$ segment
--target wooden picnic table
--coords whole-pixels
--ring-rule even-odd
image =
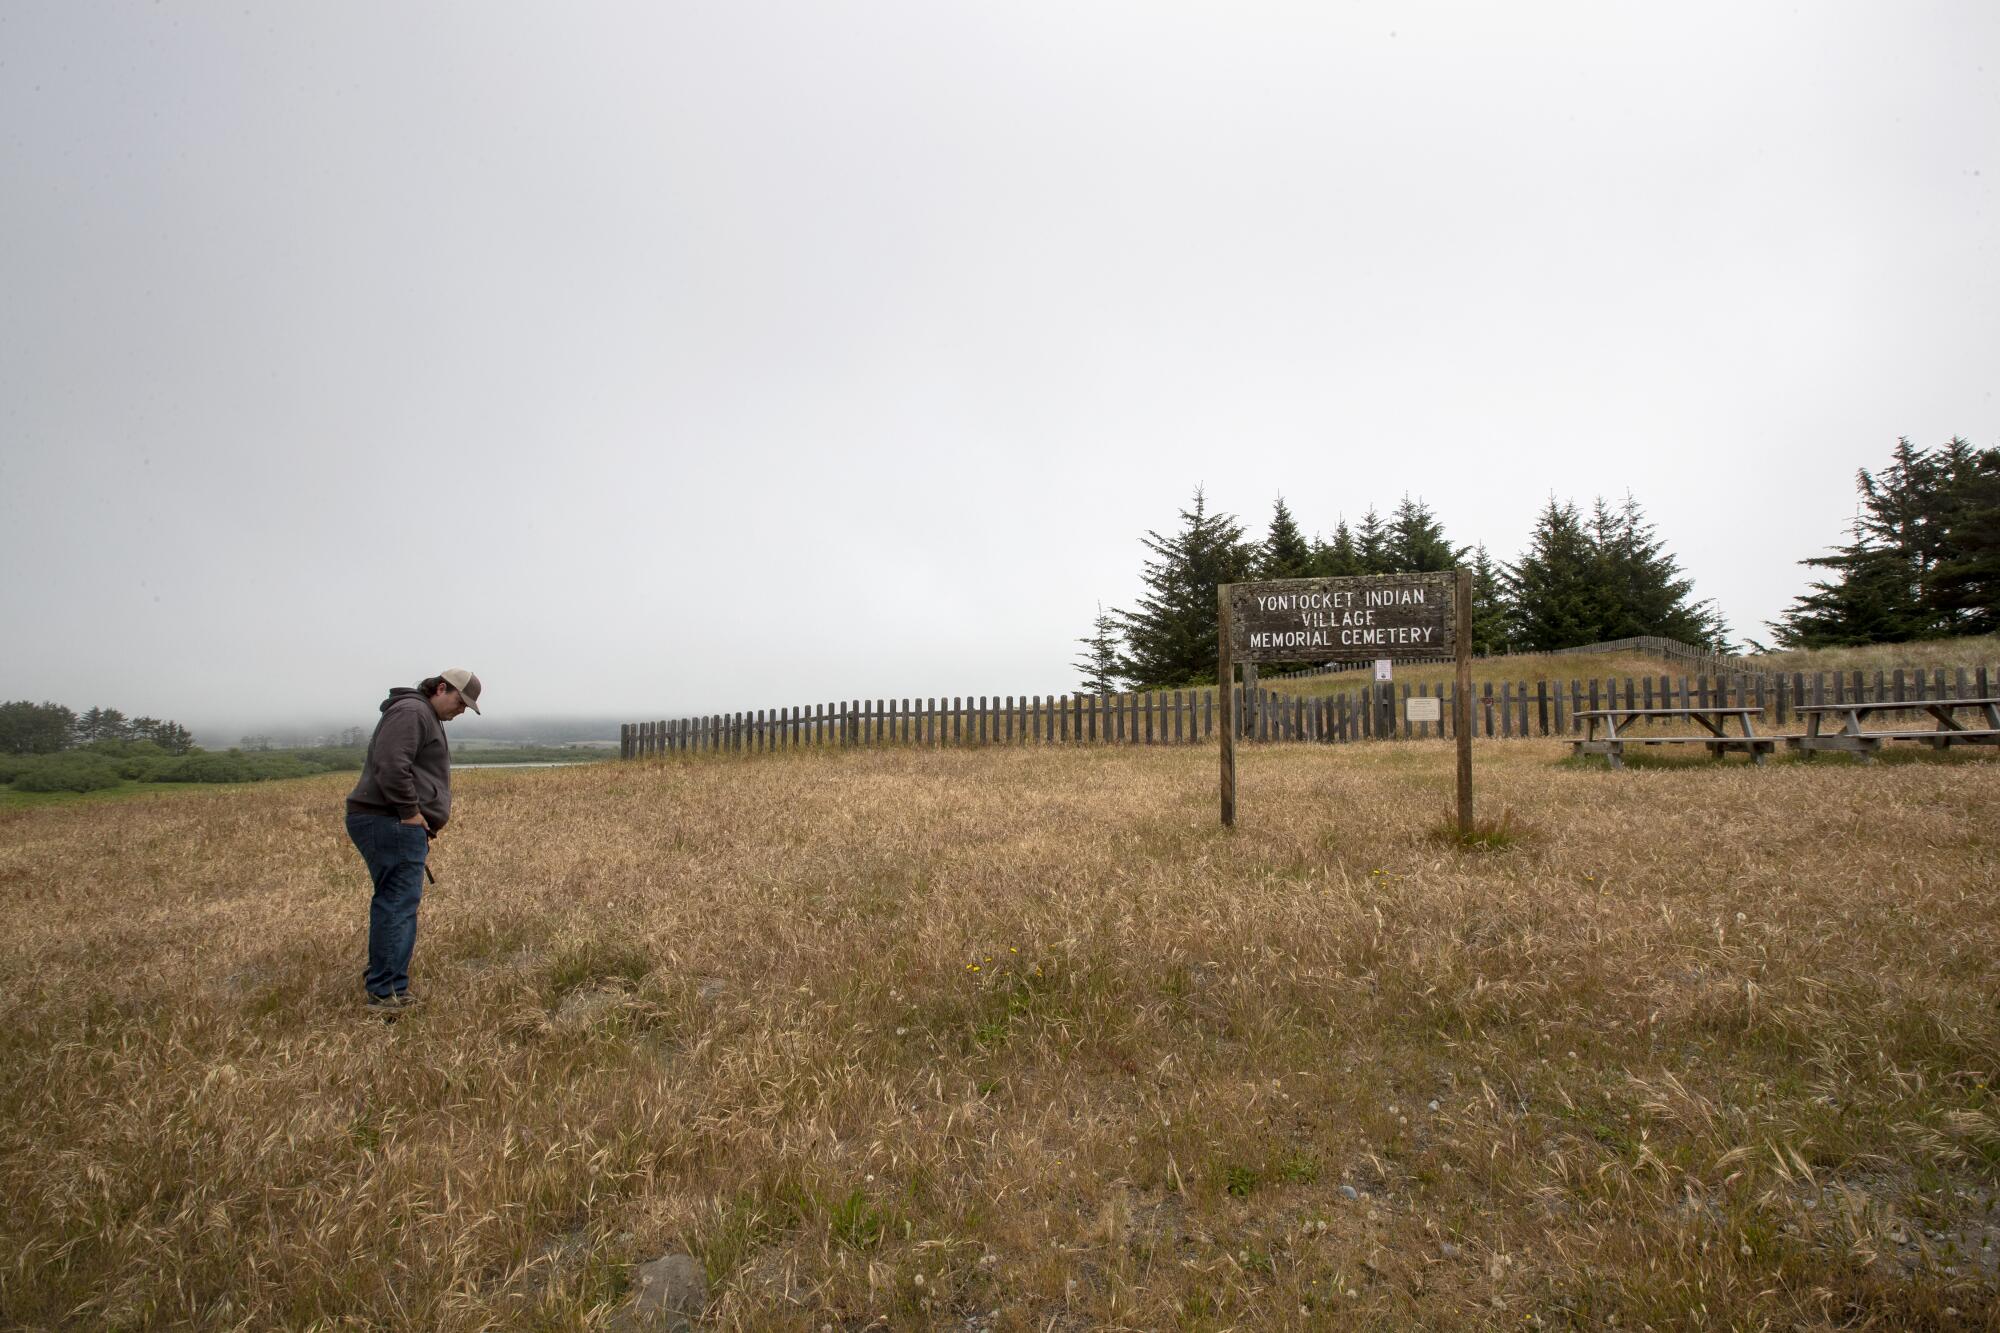
[[[1574,754],[1603,754],[1612,768],[1621,768],[1625,745],[1702,744],[1719,760],[1731,749],[1747,750],[1755,763],[1762,764],[1767,754],[1774,753],[1780,737],[1755,734],[1750,718],[1766,711],[1756,706],[1702,705],[1682,707],[1637,707],[1615,706],[1574,711],[1573,716],[1588,723],[1585,738],[1572,741]],[[1638,721],[1692,721],[1704,728],[1706,734],[1626,736],[1623,728]],[[1726,729],[1729,719],[1736,718],[1742,734],[1730,735]],[[1604,735],[1598,736],[1601,723]]]
[[[1794,710],[1807,721],[1807,732],[1785,739],[1809,759],[1821,749],[1858,753],[1864,762],[1871,762],[1884,740],[1911,740],[1926,743],[1941,751],[1955,744],[2000,744],[2000,697],[1907,699],[1800,704]],[[1866,729],[1863,722],[1871,712],[1927,712],[1937,721],[1935,728]],[[1963,709],[1976,709],[1985,726],[1962,726],[1952,714]],[[1828,718],[1839,721],[1840,730],[1828,733],[1823,725]]]

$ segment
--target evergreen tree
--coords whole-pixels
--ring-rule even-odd
[[[1439,572],[1455,569],[1465,553],[1465,548],[1455,548],[1447,540],[1442,526],[1424,503],[1405,493],[1388,524],[1384,544],[1384,567],[1380,572]]]
[[[77,721],[77,736],[81,743],[99,740],[123,740],[131,738],[130,725],[121,710],[92,707]]]
[[[1147,590],[1134,609],[1116,611],[1129,651],[1119,656],[1118,674],[1142,686],[1171,688],[1213,682],[1217,657],[1217,586],[1248,579],[1255,553],[1234,516],[1207,511],[1203,490],[1196,488],[1192,510],[1181,511],[1182,528],[1169,538],[1151,530],[1140,540],[1153,556],[1144,563],[1143,581]]]
[[[1116,619],[1099,604],[1090,635],[1077,641],[1084,649],[1084,655],[1072,665],[1081,677],[1080,690],[1095,695],[1107,695],[1119,692],[1118,652],[1119,634]]]
[[[1513,647],[1536,653],[1601,640],[1599,614],[1603,603],[1596,585],[1598,573],[1595,547],[1573,502],[1558,503],[1551,495],[1531,534],[1528,549],[1516,564],[1503,567],[1500,577],[1508,602]]]
[[[1313,571],[1313,552],[1280,494],[1275,503],[1273,515],[1266,536],[1257,553],[1256,577],[1260,579],[1287,579],[1309,577]]]
[[[1681,575],[1678,563],[1659,540],[1635,498],[1628,492],[1621,506],[1614,511],[1601,497],[1595,503],[1590,527],[1599,565],[1599,640],[1655,635],[1726,652],[1728,629],[1711,603],[1690,603],[1694,583]]]
[[[1364,514],[1355,534],[1358,574],[1377,574],[1390,572],[1388,561],[1388,547],[1389,533],[1376,508],[1371,504]]]
[[[1943,508],[1944,535],[1932,585],[1938,607],[1957,634],[1986,634],[2000,632],[2000,448],[1974,452],[1967,446],[1964,454],[1953,463]],[[1955,438],[1952,445],[1965,444]]]
[[[1689,641],[1705,647],[1718,654],[1731,654],[1738,651],[1738,646],[1734,641],[1734,632],[1726,617],[1711,599],[1700,604],[1704,626],[1703,637]]]
[[[1259,579],[1287,579],[1312,577],[1316,571],[1316,557],[1314,549],[1299,529],[1281,494],[1275,504],[1273,516],[1265,540],[1255,551],[1255,577]],[[1304,661],[1263,663],[1263,670],[1281,672],[1302,669],[1310,664]]]
[[[69,748],[75,740],[76,714],[67,707],[49,702],[38,705],[28,700],[0,702],[0,754],[42,754],[53,753]]]
[[[1362,573],[1360,554],[1352,532],[1343,519],[1338,522],[1332,543],[1316,543],[1314,551],[1313,575],[1319,577],[1346,577]]]
[[[160,723],[150,739],[169,754],[178,755],[186,754],[193,748],[194,736],[191,730],[176,722],[169,720]]]
[[[1494,655],[1509,648],[1511,635],[1510,612],[1501,569],[1490,557],[1485,545],[1481,543],[1475,547],[1473,555],[1472,618],[1472,651],[1479,655]]]
[[[1830,572],[1830,578],[1815,581],[1771,627],[1779,644],[1791,648],[1906,641],[1933,636],[1977,632],[2000,623],[1994,607],[2000,596],[2000,556],[1996,558],[1994,474],[2000,467],[2000,452],[1976,450],[1960,437],[1928,453],[1899,438],[1887,467],[1874,474],[1864,468],[1857,473],[1859,504],[1849,543],[1800,563]]]
[[[192,745],[192,733],[186,728],[175,722],[147,717],[139,717],[130,723],[128,733],[129,740],[151,742],[169,754],[184,754]]]
[[[1813,582],[1779,621],[1769,622],[1778,645],[1789,648],[1854,646],[1880,642],[1901,642],[1917,636],[1918,611],[1910,590],[1907,565],[1899,555],[1855,542],[1836,557],[1822,557],[1800,563],[1838,568],[1838,578]]]
[[[1913,629],[1919,636],[1935,628],[1922,623],[1931,604],[1930,583],[1941,553],[1943,498],[1940,493],[1947,469],[1942,459],[1913,447],[1907,437],[1901,437],[1892,451],[1891,464],[1877,475],[1861,469],[1857,478],[1862,508],[1858,517],[1859,537],[1875,548],[1900,554],[1907,566],[1913,601],[1919,609]]]

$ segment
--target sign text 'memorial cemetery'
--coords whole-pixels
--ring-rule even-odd
[[[1450,656],[1454,653],[1454,572],[1259,582],[1228,585],[1235,658],[1239,661],[1326,661]]]

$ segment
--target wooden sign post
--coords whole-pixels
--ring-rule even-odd
[[[1472,571],[1464,569],[1455,570],[1454,605],[1454,637],[1455,681],[1453,703],[1453,723],[1456,746],[1456,783],[1458,832],[1461,838],[1470,837],[1473,826],[1471,739],[1471,669]]]
[[[1236,808],[1234,677],[1236,665],[1275,661],[1391,661],[1454,655],[1456,670],[1452,720],[1457,746],[1457,812],[1460,835],[1469,834],[1472,826],[1470,670],[1471,570],[1449,572],[1253,582],[1218,586],[1218,674],[1221,733],[1221,824],[1233,828]]]

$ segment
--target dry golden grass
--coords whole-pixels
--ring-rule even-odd
[[[1238,831],[1216,828],[1214,748],[829,752],[459,775],[460,818],[439,845],[413,972],[428,1006],[390,1026],[359,1009],[366,878],[341,829],[337,776],[163,802],[59,806],[0,814],[0,1198],[0,1322],[23,1327],[591,1328],[606,1323],[634,1263],[679,1248],[708,1266],[715,1329],[1068,1329],[1995,1326],[2000,1177],[2000,766],[1990,754],[1890,764],[1576,766],[1557,741],[1478,744],[1482,812],[1508,812],[1506,850],[1462,851],[1438,832],[1452,789],[1448,746],[1245,747]]]
[[[1809,650],[1785,650],[1739,659],[1743,669],[1782,672],[1807,672],[1845,670],[1892,671],[1898,668],[1949,671],[1955,668],[2000,662],[2000,634],[1898,644],[1876,644],[1856,647]]]

